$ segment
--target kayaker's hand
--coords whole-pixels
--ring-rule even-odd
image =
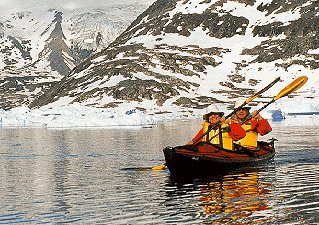
[[[227,119],[226,119],[224,123],[229,124],[236,122],[234,121],[230,118],[229,118]]]
[[[231,122],[237,123],[241,123],[240,122],[237,116],[235,115],[233,115],[230,120],[231,120]]]
[[[224,118],[223,116],[220,120],[221,123],[232,124],[230,123],[235,122],[230,118],[225,119],[225,116]]]
[[[232,129],[228,126],[227,126],[223,128],[222,127],[222,132],[230,132],[231,130]]]
[[[259,120],[262,120],[263,119],[260,114],[256,111],[253,111],[251,114],[252,118]]]

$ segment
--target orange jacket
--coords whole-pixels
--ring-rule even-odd
[[[269,120],[263,119],[259,120],[251,119],[244,123],[251,123],[251,129],[256,132],[262,136],[267,134],[272,131],[272,129],[268,121]]]
[[[272,129],[268,121],[263,118],[259,120],[255,119],[251,119],[247,121],[243,124],[241,126],[246,132],[246,136],[243,138],[239,140],[234,142],[234,143],[244,147],[252,150],[256,150],[258,145],[258,134],[263,135],[261,136],[268,134]]]

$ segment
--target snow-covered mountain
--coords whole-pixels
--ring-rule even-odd
[[[220,0],[158,0],[143,13],[108,47],[77,66],[70,75],[64,77],[61,81],[42,96],[32,103],[32,107],[61,105],[79,102],[84,105],[89,105],[99,107],[129,107],[156,113],[179,111],[191,112],[215,102],[221,102],[228,103],[241,96],[249,96],[255,91],[265,86],[276,77],[280,76],[284,82],[289,82],[297,76],[307,75],[309,80],[303,91],[318,89],[318,54],[319,50],[318,33],[318,18],[319,13],[318,2],[313,0],[291,1],[251,0],[247,1],[237,0],[230,1]],[[284,84],[274,89],[269,95],[277,93],[282,88]]]
[[[270,90],[267,95],[272,96],[296,77],[307,74],[309,81],[300,91],[302,97],[311,93],[314,101],[318,101],[318,55],[319,51],[318,32],[318,18],[319,14],[318,1],[310,0],[293,1],[261,0],[158,0],[145,11],[120,35],[106,48],[76,66],[70,74],[64,77],[30,105],[32,107],[44,106],[48,107],[66,105],[77,102],[83,105],[108,108],[134,108],[152,113],[176,112],[189,113],[215,102],[228,104],[240,97],[250,95],[266,85],[280,75],[283,82]]]
[[[36,96],[44,92],[66,75],[78,64],[93,54],[107,47],[119,34],[123,32],[136,17],[149,6],[144,3],[134,5],[113,5],[109,7],[95,9],[87,8],[85,6],[71,10],[63,9],[39,9],[41,6],[34,7],[29,10],[21,10],[17,11],[13,8],[0,15],[0,108],[9,109],[24,104],[28,105]]]

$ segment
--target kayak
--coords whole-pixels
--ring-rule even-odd
[[[272,139],[270,142],[258,141],[257,150],[251,150],[241,147],[233,151],[227,150],[207,142],[201,142],[195,145],[186,145],[174,147],[167,147],[163,150],[167,167],[171,174],[180,175],[203,174],[217,174],[223,172],[228,172],[239,168],[262,164],[271,160],[275,155],[274,141],[277,139]]]

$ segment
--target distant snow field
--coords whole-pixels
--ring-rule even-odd
[[[3,127],[36,127],[59,128],[90,127],[101,127],[124,126],[140,126],[156,124],[156,121],[150,116],[140,111],[134,110],[121,110],[101,109],[88,107],[84,107],[79,105],[72,105],[64,107],[58,107],[44,110],[42,109],[37,109],[31,110],[27,107],[18,107],[8,111],[0,110],[0,125]]]
[[[178,112],[174,112],[158,114],[151,112],[145,112],[138,110],[133,107],[129,108],[109,109],[98,108],[83,106],[77,103],[66,106],[53,107],[49,108],[45,107],[31,110],[25,106],[15,108],[7,111],[0,109],[0,127],[4,128],[9,127],[34,127],[57,128],[79,128],[83,127],[90,128],[108,128],[124,126],[132,126],[147,127],[155,125],[161,122],[183,119],[201,119],[206,109],[194,111],[192,113]],[[274,103],[260,113],[265,118],[271,120],[277,120],[278,111],[282,116],[279,120],[284,120],[286,125],[319,125],[319,103],[316,98],[286,98]],[[221,105],[217,105],[219,109],[227,114],[231,112]],[[260,103],[253,107],[252,111],[262,107],[264,103]],[[293,118],[300,118],[297,124]]]

